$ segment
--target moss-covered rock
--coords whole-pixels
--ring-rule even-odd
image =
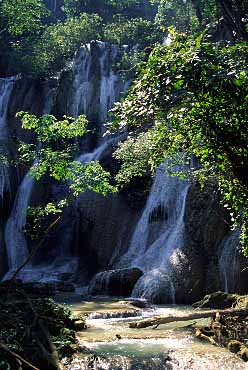
[[[240,296],[236,294],[231,294],[219,291],[214,293],[206,295],[203,299],[193,304],[194,309],[195,308],[212,308],[221,309],[230,308],[234,306],[235,306],[237,301]]]

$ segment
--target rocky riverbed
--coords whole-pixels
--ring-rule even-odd
[[[193,311],[192,307],[175,305],[158,305],[147,308],[135,309],[133,317],[124,317],[128,306],[130,311],[130,303],[107,299],[101,300],[73,303],[70,307],[78,314],[89,313],[89,309],[96,312],[85,319],[88,326],[88,331],[79,332],[78,336],[81,352],[74,356],[72,360],[64,358],[64,365],[67,370],[93,369],[120,370],[135,370],[139,369],[152,370],[187,370],[197,370],[201,369],[216,370],[247,370],[247,365],[236,355],[219,346],[213,346],[196,338],[194,332],[196,327],[205,327],[210,324],[210,320],[206,319],[184,322],[177,322],[161,325],[156,329],[151,328],[141,329],[129,329],[129,322],[156,315],[184,315]],[[115,315],[109,315],[110,312],[115,312]]]

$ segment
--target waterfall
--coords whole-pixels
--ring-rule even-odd
[[[73,84],[73,92],[70,102],[70,115],[76,117],[80,114],[86,114],[89,120],[93,117],[97,119],[97,123],[102,125],[107,118],[108,111],[119,98],[120,94],[124,87],[121,77],[112,71],[112,66],[117,57],[118,51],[118,47],[101,42],[93,42],[81,48],[76,54],[72,64]],[[27,242],[23,232],[26,222],[26,213],[30,200],[35,182],[28,172],[25,176],[17,192],[12,210],[5,229],[5,240],[7,248],[9,271],[5,277],[8,278],[27,258],[29,254]],[[71,240],[68,234],[59,248],[54,260],[49,266],[41,265],[33,267],[31,262],[18,276],[26,280],[45,280],[46,269],[50,271],[52,279],[56,279],[56,273],[51,271],[56,270],[57,274],[60,272],[71,272],[76,265],[73,261],[73,257],[69,253]],[[101,155],[113,144],[117,141],[116,137],[108,140],[104,140],[98,144],[94,150],[89,153],[83,152],[77,159],[84,163],[100,159]],[[54,95],[54,89],[48,89],[46,99],[44,105],[43,114],[50,113]],[[98,127],[99,135],[103,131],[102,127]]]
[[[18,189],[15,199],[14,204],[12,208],[10,216],[6,224],[5,231],[5,240],[7,252],[8,260],[8,264],[9,272],[6,274],[5,279],[10,277],[13,272],[25,262],[28,257],[29,253],[28,247],[26,239],[24,232],[24,228],[26,223],[26,216],[27,210],[32,193],[35,182],[34,178],[32,178],[29,171],[24,177]],[[52,105],[54,92],[54,88],[47,91],[46,99],[44,103],[43,114],[47,114],[50,112]],[[26,269],[31,268],[31,263],[26,265]]]
[[[16,270],[27,258],[29,253],[25,236],[23,232],[26,222],[26,213],[33,187],[34,180],[28,172],[25,176],[18,190],[10,216],[7,222],[5,230],[5,240],[7,248],[8,260],[8,266],[10,271]]]
[[[74,76],[73,87],[73,96],[72,100],[71,113],[73,117],[77,117],[80,113],[88,114],[88,109],[90,102],[90,98],[93,92],[92,89],[93,87],[91,83],[90,76],[90,71],[92,60],[90,52],[91,52],[91,45],[89,44],[80,49],[77,53],[74,60],[73,65],[73,72]]]
[[[14,84],[16,80],[16,77],[11,77],[7,78],[0,78],[0,155],[6,156],[7,143],[9,134],[8,129],[7,122],[6,118],[9,104],[9,101]],[[10,191],[10,181],[9,174],[8,165],[5,164],[5,161],[0,159],[0,196],[3,200],[4,191]]]
[[[79,114],[84,114],[90,119],[96,120],[100,123],[106,122],[108,116],[108,112],[119,99],[121,92],[125,90],[128,86],[122,80],[119,74],[115,73],[112,68],[117,59],[119,51],[118,47],[115,45],[111,45],[104,42],[96,41],[80,48],[76,54],[73,63],[73,76],[74,74],[71,113],[76,118]]]
[[[169,176],[165,174],[165,164],[158,168],[145,208],[137,225],[132,238],[127,252],[120,260],[118,267],[136,267],[143,271],[144,275],[139,279],[134,288],[132,295],[158,301],[159,299],[164,300],[162,296],[167,297],[171,302],[175,301],[175,289],[173,279],[173,268],[179,268],[179,261],[183,256],[182,248],[184,247],[184,216],[187,193],[189,187],[189,183],[178,178]]]
[[[100,86],[100,122],[106,122],[108,115],[109,110],[113,107],[114,103],[119,99],[120,93],[119,89],[116,88],[120,80],[120,76],[113,72],[112,68],[108,70],[109,57],[109,53],[106,52],[106,43],[99,43],[102,54],[100,58],[101,83]],[[111,60],[115,61],[117,57],[118,53],[118,49],[116,45],[111,45],[110,56]]]
[[[240,271],[240,267],[238,259],[239,251],[238,249],[239,245],[240,230],[236,229],[230,233],[224,238],[219,247],[220,251],[219,266],[219,270],[221,278],[222,289],[226,292],[235,292],[235,282],[238,275]]]
[[[115,146],[118,142],[120,138],[120,136],[116,136],[114,137],[108,138],[108,139],[104,141],[95,148],[92,152],[86,153],[81,154],[76,160],[82,163],[88,163],[94,161],[99,161],[102,157],[105,151],[112,147],[110,146]]]

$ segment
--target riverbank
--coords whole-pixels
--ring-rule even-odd
[[[76,330],[81,330],[85,328],[85,323],[83,319],[79,319],[72,315],[70,310],[64,306],[58,304],[51,298],[37,294],[31,294],[22,289],[20,284],[11,283],[13,284],[4,283],[0,285],[0,370],[24,370],[28,369],[43,370],[58,370],[62,369],[60,360],[66,356],[69,358],[78,350],[78,342],[76,336]]]
[[[198,312],[206,312],[206,303],[211,306],[214,298],[216,306],[216,294],[212,297],[206,297],[198,305],[205,307],[196,309],[190,306],[174,305],[150,305],[144,300],[120,300],[116,298],[99,298],[84,300],[78,294],[60,293],[55,296],[57,303],[51,298],[28,293],[16,286],[8,287],[2,285],[0,303],[0,370],[25,369],[52,370],[56,369],[71,370],[89,369],[100,370],[197,370],[201,368],[212,370],[247,370],[248,366],[240,357],[246,360],[245,356],[237,356],[236,353],[244,349],[248,334],[241,330],[237,319],[231,322],[232,333],[243,332],[243,342],[239,343],[240,338],[232,339],[231,344],[216,339],[217,332],[210,336],[216,343],[215,347],[208,341],[194,335],[197,330],[205,335],[214,330],[214,325],[223,334],[227,322],[212,320],[208,318],[203,318],[180,321],[180,317],[186,317]],[[154,317],[179,317],[177,321],[146,328],[136,328],[134,324],[146,320],[150,320]],[[234,297],[227,297],[228,306]],[[239,298],[236,302],[247,302]],[[228,346],[231,352],[223,347]]]

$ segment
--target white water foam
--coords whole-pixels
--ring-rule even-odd
[[[173,271],[174,267],[178,268],[177,264],[183,256],[182,249],[184,245],[184,217],[186,200],[189,187],[189,183],[178,178],[169,176],[165,174],[165,164],[158,168],[157,173],[144,210],[134,232],[128,251],[122,258],[117,267],[136,267],[142,270],[144,274],[135,285],[132,296],[146,298],[150,300],[157,299],[161,295],[167,296],[171,302],[175,302],[175,290],[173,278]]]

